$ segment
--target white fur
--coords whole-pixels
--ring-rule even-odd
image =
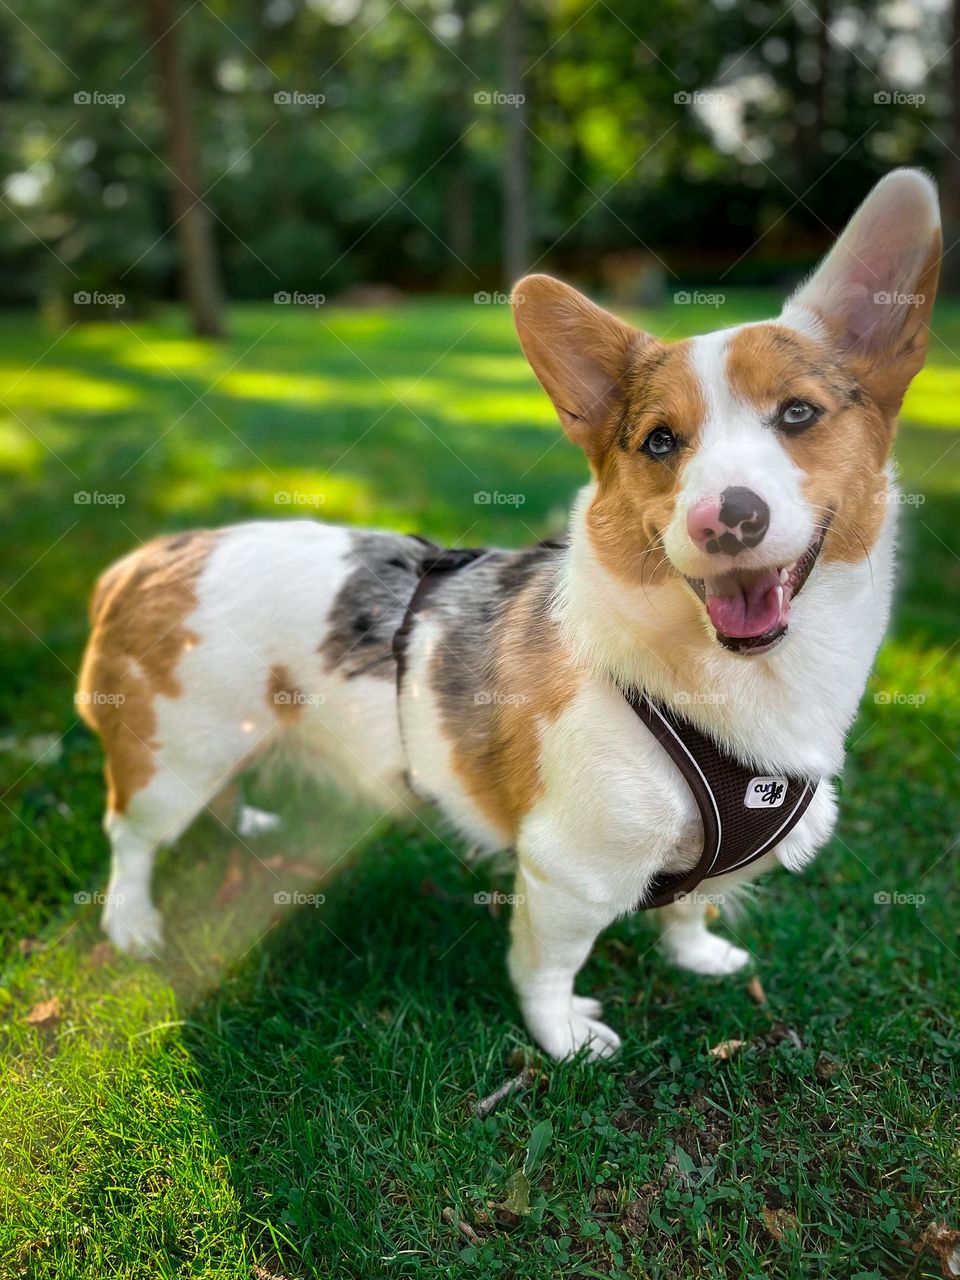
[[[706,410],[695,454],[684,470],[682,488],[663,538],[664,547],[675,568],[691,577],[704,577],[730,567],[741,569],[791,564],[803,554],[814,536],[817,515],[802,496],[802,471],[794,464],[780,438],[765,422],[763,413],[736,396],[726,375],[726,361],[731,337],[738,329],[720,331],[693,339],[691,363],[705,401]],[[719,503],[723,490],[734,485],[746,487],[765,500],[770,510],[770,525],[762,541],[755,549],[743,551],[735,558],[707,554],[696,546],[687,533],[687,512],[702,499],[711,498]]]

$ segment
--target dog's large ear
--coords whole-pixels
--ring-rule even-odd
[[[910,381],[923,365],[943,243],[935,183],[920,170],[898,169],[885,176],[862,203],[835,245],[810,279],[793,295],[784,308],[782,321],[802,329],[825,325],[829,339],[848,356],[865,384],[886,412],[895,416]]]
[[[624,383],[632,353],[651,339],[599,307],[571,287],[547,275],[530,275],[519,281],[513,293],[514,318],[520,341],[531,367],[554,404],[567,435],[595,462],[608,443],[611,426],[622,402]]]

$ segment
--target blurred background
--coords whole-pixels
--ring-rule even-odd
[[[0,227],[0,302],[72,313],[75,293],[122,295],[124,315],[143,315],[156,302],[186,296],[200,333],[223,328],[223,299],[265,299],[285,290],[356,301],[399,291],[464,294],[502,289],[527,268],[550,268],[627,301],[654,302],[675,284],[782,285],[807,268],[876,177],[898,163],[928,165],[940,178],[949,223],[960,214],[957,15],[945,0],[842,3],[837,0],[628,0],[257,0],[150,0],[138,6],[36,0],[18,16],[2,9],[0,168],[4,209]]]

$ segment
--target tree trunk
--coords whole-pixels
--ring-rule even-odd
[[[465,286],[472,277],[469,268],[474,250],[474,196],[471,159],[463,138],[469,124],[462,75],[457,74],[452,79],[446,103],[447,114],[455,141],[447,157],[446,212],[447,241],[457,260],[451,266],[450,277],[459,286]],[[462,63],[471,66],[474,54],[470,30],[473,0],[454,0],[453,12],[460,20],[461,25],[456,51]]]
[[[503,91],[508,100],[497,108],[505,114],[506,127],[503,179],[503,267],[507,285],[511,287],[528,270],[530,259],[528,146],[528,134],[525,125],[524,77],[522,69],[524,26],[523,0],[504,0],[504,16],[502,30]]]
[[[149,0],[149,21],[162,82],[161,101],[165,122],[167,162],[173,175],[172,207],[179,247],[182,295],[188,307],[194,332],[199,336],[222,337],[222,295],[208,212],[199,199],[203,194],[193,134],[189,98],[189,82],[184,63],[178,20],[181,16],[179,0]]]
[[[945,124],[946,136],[946,147],[942,162],[941,181],[942,208],[945,249],[950,250],[960,239],[960,43],[960,0],[953,0],[950,32],[948,38],[952,46],[950,50],[950,113]],[[953,248],[952,252],[947,252],[942,262],[941,287],[952,292],[960,291],[960,250]]]

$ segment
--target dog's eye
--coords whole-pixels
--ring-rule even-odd
[[[669,428],[661,426],[650,432],[641,446],[641,451],[655,458],[663,458],[675,452],[678,447],[677,439]]]
[[[790,429],[802,428],[811,425],[820,416],[820,409],[808,402],[800,400],[788,402],[780,411],[778,425]]]

